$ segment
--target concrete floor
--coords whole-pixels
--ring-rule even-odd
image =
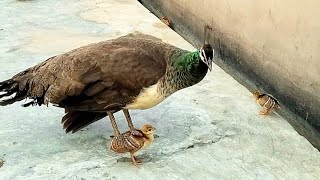
[[[257,115],[259,108],[253,100],[250,92],[215,65],[212,70],[202,82],[195,86],[178,92],[154,108],[142,111],[131,111],[135,125],[140,126],[146,122],[153,124],[157,127],[159,136],[149,148],[142,152],[140,156],[145,158],[145,163],[138,168],[133,167],[126,155],[118,155],[106,150],[106,144],[111,138],[112,130],[108,119],[104,119],[75,134],[65,134],[60,123],[64,110],[53,107],[40,107],[22,108],[19,103],[8,107],[0,107],[0,179],[122,179],[289,179],[320,179],[320,153],[305,138],[301,136],[282,118],[276,114],[263,118]],[[0,3],[0,80],[5,80],[19,71],[36,64],[49,57],[89,43],[105,40],[136,31],[152,34],[182,48],[191,50],[195,48],[163,24],[135,0],[110,0],[106,1],[80,0],[59,1],[55,0],[35,0],[27,1],[3,0]],[[121,129],[125,131],[126,125],[122,114],[116,114]]]

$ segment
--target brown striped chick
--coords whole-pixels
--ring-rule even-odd
[[[124,153],[129,152],[134,165],[137,166],[137,164],[141,162],[136,158],[135,153],[141,149],[145,148],[149,145],[154,141],[154,135],[153,133],[155,132],[156,128],[151,125],[147,124],[145,124],[141,129],[141,130],[132,131],[128,131],[119,135],[119,136],[113,138],[110,144],[110,149],[115,152],[118,153]]]
[[[166,16],[165,16],[161,18],[161,21],[166,25],[170,27],[171,23],[171,20]]]
[[[278,102],[275,98],[268,94],[260,94],[260,92],[259,91],[255,91],[253,94],[253,96],[258,104],[261,106],[262,106],[262,110],[260,110],[259,115],[263,115],[266,116],[270,113],[276,108],[279,108],[280,106]]]

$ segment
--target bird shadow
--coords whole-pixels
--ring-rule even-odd
[[[137,158],[138,159],[142,161],[142,163],[154,162],[153,161],[153,157],[152,159],[151,155],[147,154],[140,154],[142,155],[138,155]],[[118,159],[117,158],[117,163],[132,162],[132,159],[127,157],[122,157]]]

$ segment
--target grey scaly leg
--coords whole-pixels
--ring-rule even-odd
[[[108,115],[110,119],[114,132],[115,137],[118,137],[120,134],[120,132],[116,123],[116,120],[112,112],[107,112]]]
[[[127,109],[123,109],[124,114],[126,118],[128,125],[131,131],[134,131],[135,129],[133,124],[128,110]]]
[[[133,124],[128,110],[127,109],[123,109],[124,114],[126,118],[128,124],[128,128],[129,127],[132,134],[133,135],[142,137],[144,135],[135,129]]]

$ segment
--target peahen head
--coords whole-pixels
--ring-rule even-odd
[[[175,64],[178,68],[183,69],[189,71],[203,71],[207,72],[207,69],[212,70],[212,63],[214,54],[214,50],[210,44],[206,43],[200,48],[200,49],[193,52],[189,52],[181,55],[174,61],[174,66]]]
[[[212,68],[212,63],[214,54],[214,50],[210,44],[206,44],[206,43],[200,48],[199,52],[199,55],[202,63],[203,63],[208,66],[208,68],[211,72]]]
[[[212,46],[210,45],[209,40],[212,28],[208,25],[204,25],[204,39],[203,44],[200,48],[200,49],[194,52],[188,53],[185,55],[181,57],[176,61],[176,65],[177,65],[188,71],[194,72],[192,73],[197,75],[198,73],[199,77],[203,78],[202,75],[206,73],[207,73],[208,68],[211,72],[212,70],[212,64],[214,56],[214,50]]]

